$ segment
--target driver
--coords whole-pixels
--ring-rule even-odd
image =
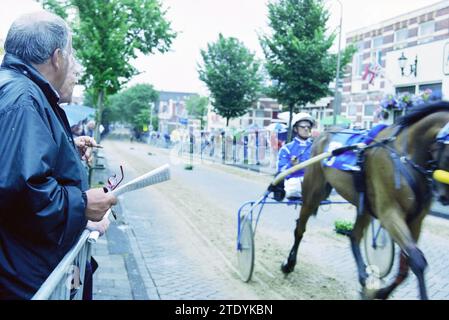
[[[315,125],[315,119],[308,113],[301,112],[293,115],[292,124],[293,124],[292,133],[294,137],[292,141],[282,147],[279,153],[277,167],[278,174],[281,172],[286,170],[297,164],[309,159],[311,154],[312,139],[311,136],[312,129]],[[286,196],[289,199],[301,198],[301,185],[303,178],[305,169],[301,169],[287,176],[284,181]]]

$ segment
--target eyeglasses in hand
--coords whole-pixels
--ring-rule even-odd
[[[119,184],[123,181],[124,176],[123,169],[122,165],[120,165],[121,176],[120,180],[117,181],[117,175],[115,174],[108,178],[107,186],[103,188],[106,188],[105,192],[111,191],[116,189]]]
[[[108,186],[103,187],[104,192],[107,193],[107,192],[115,190],[119,184],[123,181],[124,176],[123,169],[122,165],[120,165],[121,176],[120,180],[117,181],[117,175],[115,174],[108,178],[107,185]],[[111,207],[111,212],[115,220],[117,220],[117,217],[115,213]]]

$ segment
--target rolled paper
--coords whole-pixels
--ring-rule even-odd
[[[170,179],[170,169],[168,163],[143,175],[138,177],[122,186],[112,191],[112,193],[116,196],[120,195],[124,193],[136,190],[155,184],[163,182]]]
[[[112,192],[116,197],[124,193],[144,188],[148,186],[160,183],[166,181],[170,179],[170,169],[168,164],[166,164],[145,174],[140,176],[118,188],[112,191]],[[92,231],[89,237],[88,241],[95,244],[98,239],[99,235],[99,231]],[[107,219],[112,211],[109,209],[106,214]]]

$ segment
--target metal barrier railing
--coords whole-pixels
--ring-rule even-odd
[[[81,300],[83,296],[84,282],[86,263],[90,261],[91,253],[91,245],[95,243],[95,239],[90,240],[91,231],[87,230],[84,230],[78,241],[64,257],[35,294],[32,298],[32,300]]]
[[[193,153],[203,159],[207,159],[219,162],[227,163],[242,164],[258,165],[275,169],[276,165],[279,148],[277,137],[273,138],[271,132],[260,130],[257,134],[253,132],[240,135],[237,137],[230,134],[221,135],[221,134],[214,135],[214,141],[209,138],[206,139],[203,135],[194,135],[193,144]],[[189,135],[184,137],[178,141],[174,142],[173,147],[177,149],[179,155],[187,154],[191,151]]]

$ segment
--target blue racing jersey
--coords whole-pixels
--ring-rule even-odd
[[[285,171],[293,166],[292,161],[294,157],[298,160],[296,164],[307,160],[310,158],[313,140],[310,138],[306,140],[303,140],[297,137],[295,137],[293,141],[285,145],[280,149],[278,158],[277,167],[278,173]],[[286,177],[286,179],[297,177],[301,177],[304,175],[305,169],[302,169],[291,174]]]

